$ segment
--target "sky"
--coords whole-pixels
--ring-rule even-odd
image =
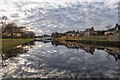
[[[37,35],[41,35],[47,33],[47,34],[51,34],[53,32],[64,32],[68,30],[80,30],[84,31],[87,28],[94,27],[96,31],[97,30],[106,30],[106,26],[108,25],[112,25],[114,27],[115,25],[118,21],[118,1],[120,0],[96,0],[96,2],[93,1],[95,0],[0,0],[0,20],[2,16],[7,16],[9,20],[7,21],[11,21],[23,26],[24,26],[28,29],[35,32]]]

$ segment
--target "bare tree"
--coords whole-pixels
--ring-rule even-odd
[[[1,23],[2,25],[2,29],[3,31],[6,24],[7,17],[5,16],[3,16],[2,19]]]

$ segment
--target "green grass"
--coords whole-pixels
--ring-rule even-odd
[[[22,44],[33,41],[35,39],[2,39],[2,52],[8,52],[9,51],[13,48]]]
[[[109,41],[111,40],[103,38],[91,37],[82,37],[81,40],[94,41]]]

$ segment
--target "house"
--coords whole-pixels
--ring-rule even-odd
[[[118,24],[117,23],[115,27],[108,30],[106,30],[105,34],[103,35],[108,36],[109,39],[112,40],[116,41],[117,40],[118,42],[118,38],[120,41],[119,36],[120,38],[120,25]]]
[[[106,29],[105,36],[114,35],[118,35],[119,32],[120,34],[120,28],[119,30],[120,26],[119,24],[115,24],[117,25],[115,27],[108,30],[107,31]]]
[[[118,37],[118,41],[120,41],[120,25],[118,24],[116,24],[115,28],[116,26],[116,32]]]
[[[112,28],[110,29],[105,32],[105,36],[116,35],[116,28]]]
[[[23,33],[27,31],[25,27],[19,27],[20,32],[24,32]]]
[[[95,34],[95,32],[94,27],[90,27],[92,28],[87,28],[84,32],[84,36],[87,37],[94,36]]]
[[[20,37],[22,37],[22,34],[20,33],[13,33],[13,36]]]
[[[77,30],[78,31],[72,30],[74,31],[67,31],[65,34],[65,36],[79,36],[79,31]]]
[[[83,37],[84,35],[84,31],[80,31],[79,34],[80,37]]]

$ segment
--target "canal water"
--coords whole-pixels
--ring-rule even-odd
[[[83,44],[72,42],[56,42],[54,41],[50,42],[46,42],[36,41],[34,42],[28,43],[18,46],[11,51],[7,53],[2,53],[0,59],[0,79],[3,78],[118,78],[119,70],[119,65],[120,59],[119,54],[120,56],[119,48],[112,47],[98,46],[93,45]]]

